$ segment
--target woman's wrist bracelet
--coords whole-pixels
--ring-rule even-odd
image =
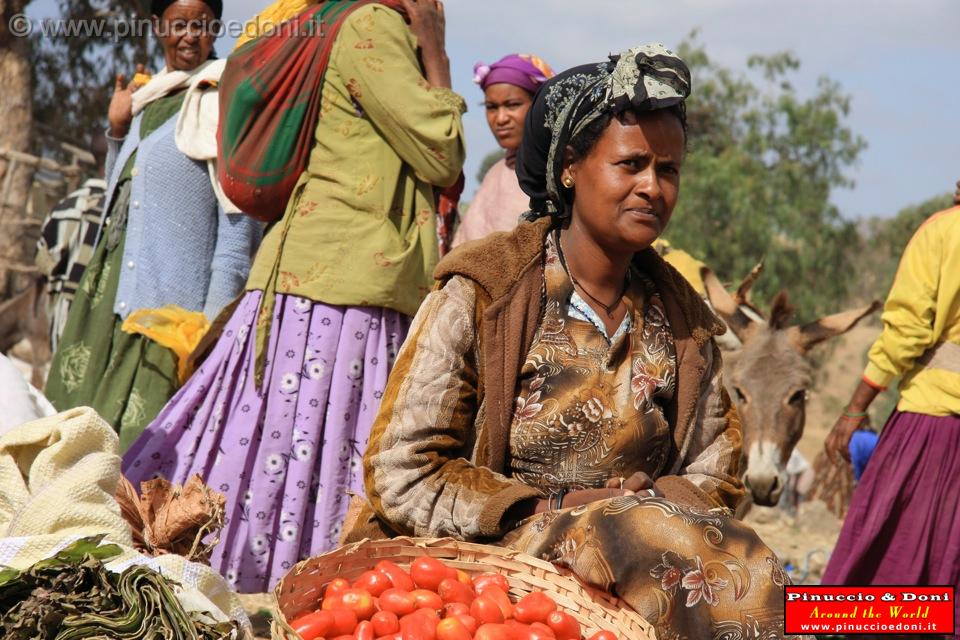
[[[551,496],[551,506],[552,510],[558,511],[562,509],[562,503],[567,491],[565,488],[561,488]]]
[[[866,412],[852,412],[848,410],[843,410],[843,416],[848,418],[855,419],[863,418],[867,417],[868,413]]]

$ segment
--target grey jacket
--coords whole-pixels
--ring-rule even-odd
[[[187,157],[176,147],[174,136],[177,115],[171,118],[142,141],[139,135],[142,112],[133,121],[128,136],[122,140],[109,137],[106,173],[109,179],[105,212],[117,196],[119,177],[130,156],[136,151],[122,268],[114,310],[123,319],[133,310],[175,304],[192,311],[202,311],[211,322],[223,307],[242,291],[247,279],[252,258],[262,238],[262,225],[244,214],[226,214],[219,206],[212,187],[206,164]]]

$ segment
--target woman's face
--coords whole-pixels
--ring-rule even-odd
[[[178,0],[165,9],[159,20],[154,22],[155,29],[164,51],[164,56],[167,68],[173,70],[190,71],[207,61],[214,44],[215,36],[211,30],[215,17],[209,6],[201,0]]]
[[[569,163],[563,175],[574,180],[574,196],[571,224],[582,225],[598,244],[618,252],[635,252],[647,248],[666,228],[678,198],[681,166],[684,150],[684,131],[678,118],[665,109],[641,114],[626,113],[621,118],[613,118],[592,149],[584,158]]]
[[[503,83],[489,85],[485,90],[485,106],[488,125],[502,148],[509,150],[515,150],[519,148],[523,135],[525,117],[532,103],[532,95],[524,89],[511,84]]]

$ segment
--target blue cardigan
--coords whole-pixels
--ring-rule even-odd
[[[174,138],[177,114],[141,141],[139,134],[142,112],[133,121],[128,136],[121,140],[108,136],[106,174],[109,178],[104,212],[108,210],[117,194],[120,174],[132,154],[137,152],[132,175],[131,193],[122,267],[113,311],[124,319],[134,310],[174,304],[192,311],[202,311],[211,322],[223,308],[244,289],[253,255],[262,237],[262,225],[244,214],[226,214],[219,206],[212,187],[206,163],[191,159],[177,149]]]

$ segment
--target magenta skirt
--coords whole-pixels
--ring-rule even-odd
[[[876,449],[854,494],[836,546],[822,580],[824,585],[955,585],[960,592],[960,416],[937,417],[920,414],[894,411],[884,429]]]
[[[409,328],[409,317],[384,308],[332,306],[289,295],[277,295],[262,390],[254,385],[255,331],[261,291],[247,292],[208,358],[124,455],[123,471],[134,485],[158,475],[181,484],[197,472],[209,486],[226,494],[226,525],[210,563],[240,592],[269,592],[296,562],[337,546],[350,492],[363,493],[362,457],[392,364]]]

